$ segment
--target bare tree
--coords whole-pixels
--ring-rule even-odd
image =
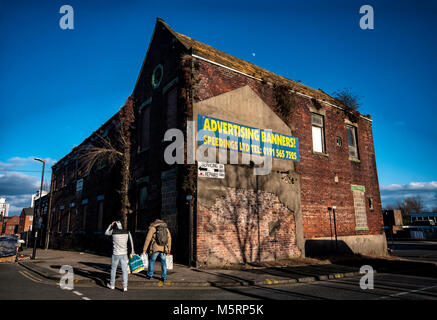
[[[404,200],[404,207],[405,213],[406,215],[410,215],[412,213],[422,212],[424,208],[423,202],[421,197],[419,196],[415,196],[413,197],[409,197]]]
[[[85,174],[90,173],[94,166],[105,164],[112,168],[116,163],[120,164],[120,172],[121,178],[119,191],[121,199],[121,215],[124,227],[127,227],[127,218],[130,211],[130,203],[128,194],[131,177],[130,163],[131,141],[131,133],[135,118],[133,108],[133,100],[130,96],[125,105],[121,108],[113,122],[114,128],[113,134],[109,134],[104,138],[95,132],[95,136],[99,138],[95,144],[90,147],[86,146],[81,147],[79,151],[80,154],[79,159],[81,168]]]
[[[45,191],[49,191],[50,190],[50,186],[49,182],[45,181],[43,184],[43,190]]]
[[[345,89],[337,90],[333,92],[332,96],[346,106],[354,110],[358,110],[361,106],[361,97],[354,93],[352,91],[350,88],[343,88]]]
[[[423,202],[421,197],[419,196],[415,196],[413,197],[408,197],[403,200],[398,200],[394,203],[396,204],[388,205],[387,205],[385,209],[388,210],[401,210],[401,211],[403,218],[404,224],[408,224],[410,218],[409,217],[411,213],[413,213],[422,212],[424,208]]]

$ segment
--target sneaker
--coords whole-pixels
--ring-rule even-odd
[[[123,292],[127,292],[127,287],[125,287],[124,289],[123,287]]]
[[[109,283],[108,282],[107,286],[109,289],[114,290],[115,288],[115,286],[113,286]]]
[[[152,277],[151,277],[148,275],[146,275],[146,279],[151,280],[154,278]]]

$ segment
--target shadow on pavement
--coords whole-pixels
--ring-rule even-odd
[[[378,272],[383,273],[390,273],[408,275],[437,278],[437,265],[433,263],[423,262],[417,261],[395,260],[362,256],[356,255],[357,256],[331,257],[329,259],[333,264],[359,268],[365,265],[369,265]]]
[[[91,280],[95,282],[97,285],[102,286],[102,287],[107,285],[106,284],[109,280],[109,273],[110,269],[108,272],[103,272],[90,270],[74,267],[74,274]],[[59,265],[51,265],[50,268],[59,270],[62,267]]]

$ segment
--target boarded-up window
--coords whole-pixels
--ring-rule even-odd
[[[173,87],[172,89],[167,92],[165,101],[166,105],[166,119],[167,129],[177,128],[177,87]]]
[[[150,107],[147,107],[141,111],[141,135],[140,139],[141,143],[141,149],[143,149],[149,147],[150,139]]]
[[[70,209],[68,210],[67,225],[67,232],[70,232],[71,230],[71,224],[72,210],[74,209]]]
[[[56,227],[56,210],[54,209],[52,210],[51,221],[51,230],[54,231],[54,227]],[[30,218],[29,221],[31,221]]]
[[[101,232],[103,228],[103,221],[104,207],[104,203],[103,201],[99,201],[98,204],[98,218],[97,231]]]
[[[88,205],[84,205],[83,208],[82,226],[82,228],[83,232],[84,231],[86,230],[86,226],[87,216]]]
[[[144,209],[146,208],[147,198],[147,187],[145,186],[143,187],[141,187],[139,197],[139,207],[140,209]]]
[[[146,230],[147,228],[147,207],[148,193],[147,186],[145,185],[141,187],[140,187],[139,191],[138,204],[138,211],[137,226],[137,230]]]
[[[61,228],[61,232],[63,233],[67,232],[68,224],[68,210],[63,210],[62,213],[61,222],[62,220]]]
[[[355,216],[356,224],[356,230],[368,230],[366,210],[365,191],[365,187],[363,186],[352,185],[351,188],[353,193],[354,205]]]
[[[63,210],[59,210],[58,213],[58,219],[57,224],[58,224],[57,228],[57,232],[60,232],[61,231],[61,227],[62,221],[61,221]]]

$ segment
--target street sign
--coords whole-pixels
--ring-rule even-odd
[[[198,176],[200,177],[215,178],[224,179],[225,177],[225,168],[224,164],[211,163],[203,162],[198,162]]]

